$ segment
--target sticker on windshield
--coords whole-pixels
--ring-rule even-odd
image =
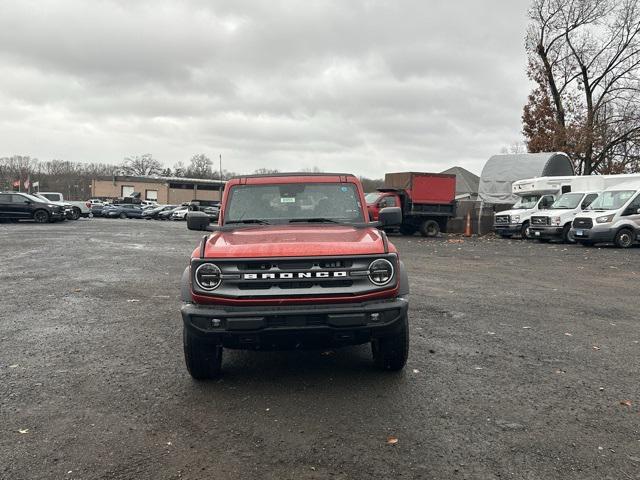
[[[296,200],[295,197],[281,197],[280,200],[281,203],[295,203]]]
[[[342,186],[341,189],[342,192],[346,192],[348,191],[348,187],[344,186]]]

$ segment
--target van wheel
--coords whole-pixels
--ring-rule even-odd
[[[218,343],[205,341],[191,334],[187,329],[183,327],[183,342],[185,363],[190,374],[195,380],[206,380],[219,378],[221,374],[222,355],[223,347]]]
[[[620,248],[628,248],[632,246],[634,240],[633,233],[630,229],[622,228],[616,235],[614,241],[615,245]]]
[[[33,217],[34,221],[38,223],[45,223],[49,222],[49,214],[47,211],[43,210],[38,210],[34,212]]]
[[[408,317],[406,314],[401,320],[401,326],[398,332],[391,336],[379,338],[372,341],[372,351],[374,362],[378,368],[386,370],[398,371],[403,369],[407,361],[409,350],[409,338]]]
[[[521,237],[523,240],[531,238],[530,236],[529,227],[529,222],[524,222],[522,227],[521,230]]]
[[[421,224],[420,228],[420,232],[422,236],[427,237],[436,237],[440,233],[440,229],[439,225],[436,221],[432,220],[427,220]]]
[[[564,243],[567,243],[572,244],[576,243],[576,240],[574,236],[571,232],[571,224],[568,224],[564,226],[562,234],[562,239]]]

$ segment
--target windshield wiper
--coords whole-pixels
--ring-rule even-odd
[[[344,222],[342,222],[332,219],[320,217],[317,217],[313,218],[303,218],[291,219],[290,218],[289,223],[332,223],[340,224]]]
[[[243,219],[241,220],[236,220],[226,221],[225,224],[262,224],[267,225],[270,223],[263,220],[257,219]]]

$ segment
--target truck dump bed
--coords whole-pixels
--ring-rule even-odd
[[[385,176],[385,188],[394,189],[401,189],[406,191],[413,204],[451,204],[455,199],[456,183],[456,179],[455,175],[449,174],[423,173],[413,172],[401,172],[397,173],[387,173]]]

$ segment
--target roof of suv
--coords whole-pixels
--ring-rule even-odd
[[[276,173],[257,174],[243,175],[238,175],[231,178],[230,180],[234,179],[243,178],[258,178],[281,177],[302,177],[325,176],[331,177],[338,176],[343,176],[354,177],[354,175],[347,173],[341,173],[307,172],[281,172]]]

